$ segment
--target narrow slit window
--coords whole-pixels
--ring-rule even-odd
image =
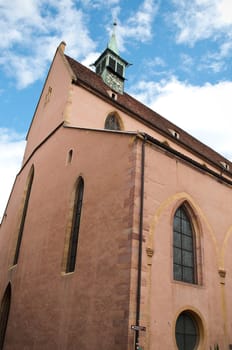
[[[73,272],[75,269],[77,252],[79,235],[80,224],[82,208],[84,189],[84,181],[82,177],[79,177],[77,183],[76,191],[75,195],[73,213],[71,232],[70,237],[68,254],[67,261],[66,269],[66,273]]]
[[[72,161],[73,154],[73,150],[71,150],[73,149],[69,150],[68,155],[68,163],[69,165]]]
[[[106,59],[105,57],[102,61],[101,66],[101,71],[103,71],[106,65]]]

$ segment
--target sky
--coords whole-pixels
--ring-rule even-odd
[[[84,0],[0,0],[0,181],[0,220],[3,213],[16,175],[20,168],[25,146],[25,138],[50,65],[56,50],[61,41],[67,42],[65,53],[89,67],[106,48],[113,27],[112,22],[117,21],[116,34],[120,55],[133,65],[127,69],[125,91],[130,94],[232,161],[232,144],[231,140],[232,108],[232,0]]]

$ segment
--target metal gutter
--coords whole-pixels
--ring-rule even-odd
[[[141,173],[140,202],[139,223],[139,239],[138,260],[138,265],[137,286],[136,311],[136,326],[140,327],[140,315],[141,295],[141,291],[142,269],[142,254],[143,232],[143,220],[144,198],[144,188],[145,166],[145,146],[147,139],[147,135],[144,135],[144,138],[142,143],[141,152]],[[140,349],[139,340],[139,330],[136,330],[135,337],[135,350],[136,350]]]

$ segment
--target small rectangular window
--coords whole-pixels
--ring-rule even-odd
[[[104,58],[101,65],[101,70],[103,71],[106,65],[106,58]]]
[[[179,139],[180,138],[180,134],[175,130],[172,129],[168,129],[170,133],[171,133],[174,138]]]
[[[122,65],[119,63],[117,63],[117,73],[121,76],[123,76],[123,65]]]
[[[96,73],[99,74],[100,74],[100,65],[97,65],[96,68]]]
[[[221,161],[220,163],[224,169],[228,170],[229,172],[230,168],[230,167],[228,163]]]
[[[116,62],[113,58],[109,57],[109,66],[114,72],[115,70]]]

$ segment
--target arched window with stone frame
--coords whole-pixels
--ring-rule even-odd
[[[178,317],[176,323],[175,330],[176,344],[178,348],[178,350],[195,350],[198,345],[200,341],[200,334],[199,323],[192,313],[187,310],[184,310]]]
[[[201,254],[200,235],[199,228],[194,217],[194,212],[190,208],[188,204],[184,202],[179,206],[175,212],[173,222],[173,280],[180,281],[192,284],[202,284],[202,271]]]
[[[109,114],[108,115],[105,120],[104,129],[110,130],[114,130],[118,131],[123,130],[123,124],[121,119],[118,113],[117,112],[113,112]]]
[[[82,176],[79,176],[76,183],[76,187],[73,205],[72,218],[71,229],[69,238],[67,255],[66,262],[66,267],[65,272],[67,273],[74,272],[76,263],[76,259],[78,246],[79,235],[81,216],[83,202],[84,190],[84,180]]]

